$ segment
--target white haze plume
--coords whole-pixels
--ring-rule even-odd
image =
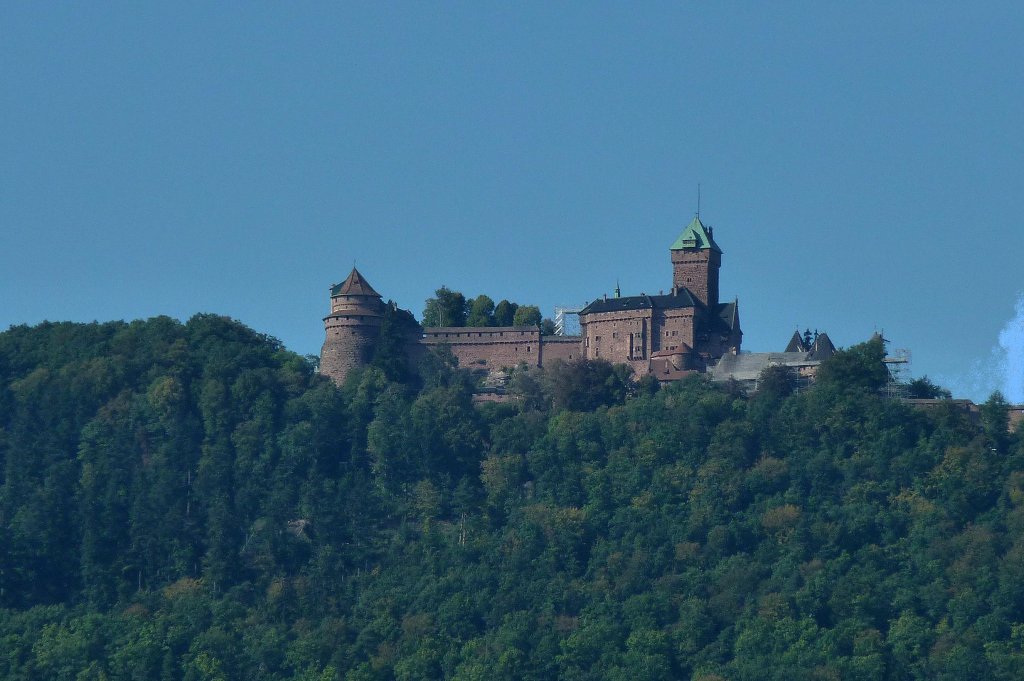
[[[1005,398],[1012,404],[1019,404],[1024,403],[1024,294],[1018,298],[1015,309],[1015,317],[1004,326],[999,335],[999,344],[1005,356],[1005,361],[1003,369],[1002,391]]]
[[[1024,293],[1016,301],[1014,317],[1005,324],[998,337],[998,345],[994,345],[988,357],[975,360],[966,374],[951,376],[938,376],[940,385],[945,385],[951,389],[955,397],[965,397],[978,402],[984,401],[995,391],[999,390],[1010,404],[1024,404]]]

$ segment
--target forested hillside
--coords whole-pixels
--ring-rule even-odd
[[[212,680],[217,679],[558,679],[1024,679],[1024,442],[1007,433],[1005,404],[995,395],[975,425],[951,407],[922,412],[879,397],[882,345],[870,342],[834,356],[813,388],[793,395],[786,374],[772,374],[754,398],[694,378],[659,390],[604,363],[564,365],[546,373],[522,370],[512,381],[522,399],[512,404],[473,406],[471,381],[442,355],[413,372],[386,355],[338,389],[278,342],[221,317],[201,314],[184,324],[165,318],[126,323],[19,326],[0,334],[0,679]]]

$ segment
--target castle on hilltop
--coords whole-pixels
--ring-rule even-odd
[[[706,372],[725,355],[738,355],[742,339],[737,300],[725,303],[719,302],[719,272],[723,253],[715,241],[712,228],[705,226],[697,215],[669,248],[673,274],[671,289],[652,295],[620,296],[617,288],[614,297],[605,296],[586,305],[579,313],[581,336],[542,335],[539,327],[428,327],[406,341],[408,356],[414,361],[432,346],[448,345],[462,367],[484,372],[516,366],[521,363],[542,368],[554,360],[601,359],[630,365],[637,377],[651,375],[662,381],[676,380],[692,372]],[[368,364],[380,337],[386,306],[381,297],[354,267],[344,282],[331,287],[331,312],[324,320],[326,337],[321,353],[320,371],[340,384],[351,370]]]

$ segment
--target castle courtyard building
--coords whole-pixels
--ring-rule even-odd
[[[739,354],[742,339],[737,302],[719,303],[719,274],[722,252],[713,238],[713,230],[703,224],[698,215],[669,248],[673,271],[672,286],[668,294],[629,296],[602,297],[588,305],[579,313],[584,356],[589,359],[601,359],[630,365],[636,376],[652,375],[661,380],[675,380],[693,371],[705,372],[726,354]]]

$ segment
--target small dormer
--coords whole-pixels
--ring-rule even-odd
[[[692,249],[699,250],[711,250],[721,254],[721,250],[715,242],[713,238],[713,230],[702,223],[698,215],[694,218],[670,247],[671,251]]]

